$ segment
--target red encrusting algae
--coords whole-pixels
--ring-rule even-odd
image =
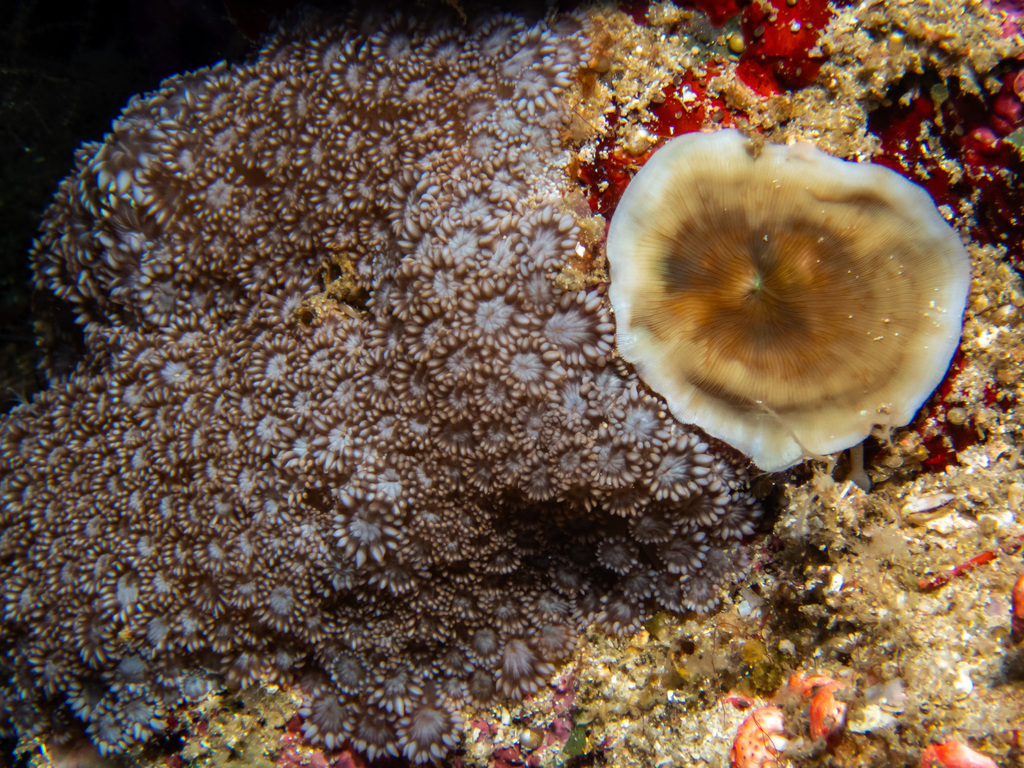
[[[833,14],[833,5],[827,0],[802,0],[798,3],[787,0],[762,0],[746,5],[743,11],[741,23],[745,47],[736,73],[744,82],[763,96],[800,89],[814,82],[827,57],[817,47],[820,33]]]

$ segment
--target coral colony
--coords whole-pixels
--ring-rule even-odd
[[[272,42],[250,63],[181,75],[132,100],[103,142],[84,145],[48,212],[34,252],[36,283],[73,310],[85,353],[65,371],[59,349],[49,351],[50,388],[0,421],[0,730],[65,741],[84,733],[103,752],[119,752],[164,730],[177,704],[202,696],[214,679],[242,687],[263,679],[293,684],[307,692],[303,736],[330,749],[349,743],[369,756],[401,755],[416,763],[440,759],[457,743],[465,708],[538,691],[590,621],[609,632],[630,632],[658,608],[701,611],[714,607],[739,540],[752,533],[760,510],[747,491],[746,461],[679,421],[617,353],[615,316],[602,277],[594,220],[568,172],[565,99],[590,45],[581,20],[571,15],[534,23],[507,14],[451,26],[396,15],[316,26]],[[928,229],[954,263],[959,256],[929,210],[906,226]],[[949,296],[962,298],[960,264]],[[904,181],[897,196],[923,197]],[[642,319],[636,300],[622,317]]]
[[[776,471],[811,455],[831,454],[862,442],[876,424],[904,426],[941,381],[958,346],[970,281],[970,260],[957,232],[943,219],[926,191],[881,165],[847,162],[831,157],[808,144],[755,146],[734,129],[707,134],[694,133],[672,140],[654,154],[628,186],[612,219],[606,244],[611,276],[610,301],[616,317],[619,352],[666,401],[674,415],[745,452],[761,470]]]
[[[305,735],[331,748],[348,740],[369,756],[400,753],[415,762],[439,758],[456,742],[463,702],[529,695],[572,650],[579,626],[592,619],[610,631],[627,632],[658,607],[701,610],[713,606],[733,548],[758,515],[736,461],[713,452],[701,433],[676,421],[614,354],[614,324],[602,289],[565,271],[582,249],[580,224],[569,208],[561,100],[587,45],[577,19],[534,24],[499,15],[463,31],[392,16],[367,35],[336,25],[272,43],[251,63],[177,76],[131,102],[103,142],[84,146],[48,213],[34,256],[38,285],[66,302],[79,320],[86,352],[72,371],[4,419],[0,436],[2,492],[0,716],[5,730],[65,738],[83,728],[102,752],[119,751],[163,730],[175,705],[204,691],[206,669],[239,686],[263,679],[297,683],[310,692]]]

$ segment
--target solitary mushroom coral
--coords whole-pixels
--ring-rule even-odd
[[[760,150],[734,129],[675,138],[655,153],[627,187],[610,226],[607,245],[611,274],[610,298],[616,317],[619,350],[680,421],[695,424],[750,456],[765,471],[781,470],[808,456],[843,450],[861,441],[876,424],[905,425],[943,377],[958,344],[970,278],[969,257],[956,232],[943,219],[926,191],[883,166],[837,160],[804,142],[790,146],[766,145]]]

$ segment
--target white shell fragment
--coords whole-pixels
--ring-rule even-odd
[[[901,506],[901,512],[904,516],[918,514],[935,510],[941,508],[955,499],[955,494],[947,492],[926,494],[922,496],[912,496]]]

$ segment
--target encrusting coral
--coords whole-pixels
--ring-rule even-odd
[[[102,751],[119,751],[164,729],[175,704],[203,693],[209,670],[240,686],[265,678],[301,684],[309,693],[304,734],[332,748],[348,741],[370,756],[401,753],[415,762],[437,759],[456,742],[462,702],[530,694],[571,650],[578,626],[593,618],[610,631],[629,631],[655,608],[705,609],[713,605],[735,541],[750,532],[758,513],[736,461],[713,452],[702,435],[674,420],[615,355],[612,318],[600,284],[572,283],[562,273],[581,250],[582,226],[570,209],[562,100],[587,46],[582,24],[573,16],[535,23],[504,14],[461,28],[394,16],[318,26],[271,43],[251,63],[177,76],[131,102],[103,142],[84,146],[49,211],[34,253],[37,282],[74,310],[86,352],[66,375],[51,354],[52,386],[0,422],[0,727],[28,736],[72,737],[82,728]]]
[[[629,184],[611,221],[607,245],[611,276],[609,295],[616,318],[619,350],[682,422],[695,424],[750,456],[759,468],[775,472],[808,457],[836,452],[860,443],[876,425],[905,426],[942,379],[957,348],[970,281],[970,260],[958,234],[941,216],[927,191],[880,164],[848,162],[829,156],[808,143],[756,145],[734,129],[680,136],[659,148]]]

